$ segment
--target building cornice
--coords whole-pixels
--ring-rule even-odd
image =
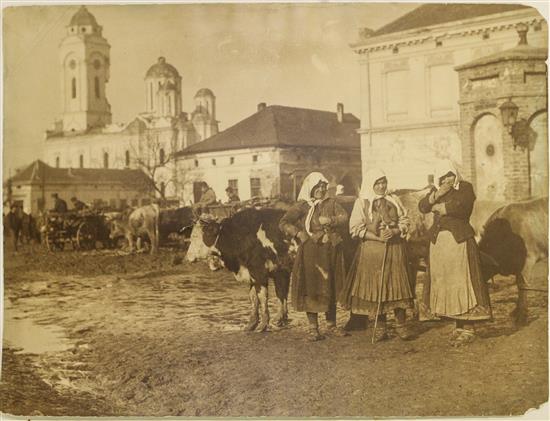
[[[266,152],[272,152],[280,150],[297,149],[320,149],[331,150],[335,149],[347,151],[360,151],[360,146],[354,147],[347,146],[343,147],[340,145],[329,146],[319,145],[279,145],[275,146],[268,146],[248,147],[229,149],[221,149],[213,151],[209,151],[193,153],[178,153],[175,159],[194,159],[198,157],[208,158],[213,157],[224,156],[237,153],[254,153],[259,151]]]
[[[418,130],[432,128],[444,127],[459,126],[459,118],[454,120],[449,120],[433,122],[414,123],[408,124],[394,125],[396,124],[382,126],[378,126],[370,129],[362,128],[358,129],[357,132],[362,135],[363,134],[388,132],[392,132],[404,130]]]
[[[422,44],[428,41],[443,39],[455,38],[490,32],[497,32],[512,29],[518,22],[523,22],[531,26],[544,23],[545,19],[540,15],[536,9],[524,9],[476,18],[472,18],[459,21],[455,21],[443,24],[412,29],[370,38],[362,42],[350,45],[356,54],[363,54],[368,52],[381,51],[398,47]]]

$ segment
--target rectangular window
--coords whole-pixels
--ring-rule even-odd
[[[138,199],[132,199],[131,202],[131,206],[133,207],[137,207],[139,202]]]
[[[125,209],[127,206],[127,199],[121,199],[120,202],[120,207],[121,209]]]
[[[230,157],[230,162],[231,166],[233,163],[234,165],[235,159],[234,157]]]
[[[429,95],[430,113],[432,117],[449,114],[453,110],[453,106],[458,100],[458,74],[454,71],[453,66],[449,64],[443,65],[436,65],[428,67]]]
[[[109,207],[113,209],[116,209],[117,205],[117,200],[113,198],[112,197],[109,201]]]
[[[253,162],[257,162],[258,160],[258,155],[253,155],[252,160]]]
[[[197,167],[199,166],[199,161],[198,160],[194,160],[194,166]]]
[[[74,100],[76,97],[76,79],[74,78],[72,78],[71,83],[71,96]]]
[[[211,161],[213,166],[217,165],[216,164],[216,159],[212,159]]]
[[[237,196],[238,194],[238,180],[236,179],[231,179],[229,180],[228,181],[228,187],[231,187]]]
[[[385,77],[386,109],[387,117],[391,119],[393,117],[404,117],[408,114],[409,96],[409,88],[410,84],[409,79],[409,70],[398,70],[386,73]]]
[[[152,202],[151,201],[149,198],[145,198],[141,200],[141,205],[144,206],[148,205]]]
[[[94,80],[94,85],[95,95],[97,99],[100,99],[100,87],[99,78],[96,76]]]
[[[260,178],[250,178],[250,185],[251,197],[261,197],[262,195],[261,186],[261,182]]]

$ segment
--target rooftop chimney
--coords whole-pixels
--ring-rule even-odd
[[[266,103],[264,102],[257,104],[257,110],[258,112],[263,111],[266,107]]]
[[[369,38],[373,35],[375,31],[370,28],[366,27],[361,27],[363,28],[359,28],[359,33],[358,33],[360,40],[365,40]]]
[[[342,123],[343,121],[344,111],[344,107],[343,103],[337,103],[337,119],[339,123]]]
[[[520,39],[519,40],[518,45],[526,45],[528,44],[527,39],[527,33],[529,29],[527,25],[525,24],[526,23],[520,22],[515,27]]]

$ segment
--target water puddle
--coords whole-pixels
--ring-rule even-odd
[[[21,311],[8,304],[4,310],[4,314],[3,337],[4,345],[22,350],[19,352],[38,354],[49,352],[57,352],[64,351],[73,347],[73,344],[66,337],[62,328],[55,325],[41,325],[36,323]]]

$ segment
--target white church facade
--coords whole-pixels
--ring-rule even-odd
[[[45,134],[44,160],[49,166],[61,168],[103,168],[108,169],[139,168],[155,180],[156,193],[167,198],[175,198],[177,181],[173,157],[175,153],[218,132],[218,122],[216,118],[215,96],[211,90],[206,88],[200,89],[195,96],[195,110],[190,113],[182,112],[182,80],[178,70],[162,57],[146,71],[144,82],[144,111],[128,124],[113,124],[111,109],[107,96],[107,85],[109,81],[110,46],[95,18],[83,5],[72,18],[67,28],[67,33],[59,48],[59,60],[62,96],[62,115]]]

